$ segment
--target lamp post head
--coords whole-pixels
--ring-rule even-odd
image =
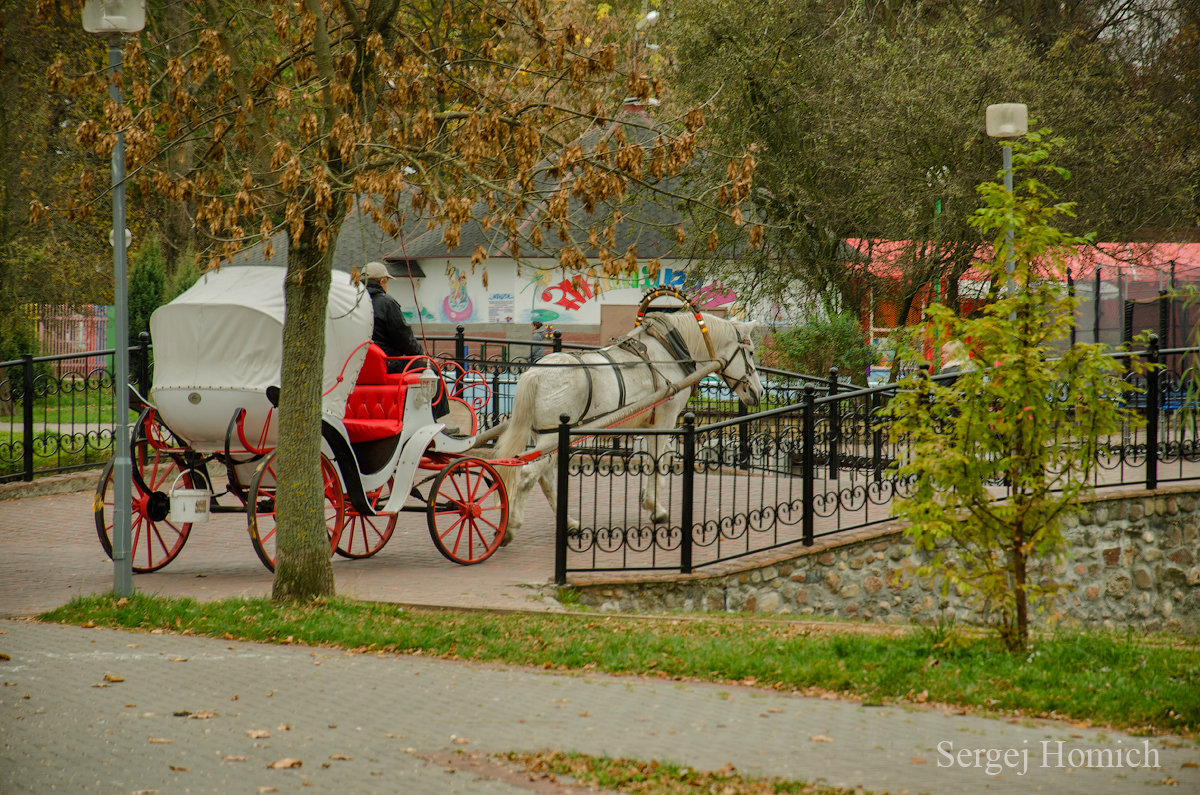
[[[89,33],[105,35],[137,33],[145,28],[145,0],[87,0],[82,10],[82,22],[84,30]]]
[[[1013,139],[1018,138],[1026,134],[1028,130],[1027,105],[1020,103],[1001,103],[987,106],[986,111],[986,132],[989,137],[1004,139]]]

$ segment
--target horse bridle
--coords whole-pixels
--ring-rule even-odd
[[[722,360],[717,355],[710,336],[708,327],[701,313],[686,295],[674,288],[660,287],[648,291],[639,304],[635,321],[635,327],[640,326],[652,301],[659,297],[668,296],[683,302],[693,315],[700,329],[711,360],[723,362],[719,373],[729,389],[736,393],[738,388],[749,384],[749,374],[753,369],[752,355],[753,343],[749,338],[743,339],[738,335],[738,351],[741,355],[745,366],[743,376],[735,380],[724,372],[733,359]]]

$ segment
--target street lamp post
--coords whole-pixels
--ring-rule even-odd
[[[1003,150],[1004,187],[1009,194],[1013,193],[1012,141],[1025,135],[1028,129],[1027,106],[1022,103],[1001,103],[987,106],[985,117],[987,136],[1003,140]],[[1015,267],[1013,247],[1014,232],[1011,225],[1006,233],[1006,244],[1007,254],[1006,271],[1008,279],[1007,289],[1011,292],[1015,290],[1013,282],[1013,274]]]
[[[126,230],[124,134],[118,131],[112,154],[113,227],[110,238],[114,253],[115,375],[114,381],[115,425],[113,536],[114,592],[119,596],[130,596],[133,590],[131,546],[132,466],[130,458],[128,328],[127,239]],[[145,20],[145,0],[87,0],[82,11],[82,23],[85,31],[107,37],[108,43],[108,60],[111,76],[109,89],[112,100],[118,104],[122,101],[117,77],[122,66],[122,43],[125,35],[142,31]]]

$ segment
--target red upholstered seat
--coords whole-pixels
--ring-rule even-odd
[[[343,423],[352,442],[369,442],[398,435],[401,431],[407,385],[413,378],[396,374],[389,376],[386,370],[386,356],[378,346],[372,343],[369,347],[354,388],[348,397]]]

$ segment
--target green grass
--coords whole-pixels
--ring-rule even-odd
[[[539,614],[501,614],[403,609],[395,605],[336,599],[303,606],[239,599],[203,603],[138,595],[125,600],[99,596],[75,601],[42,617],[46,621],[147,630],[160,628],[183,633],[253,641],[319,645],[366,652],[394,652],[555,668],[739,683],[782,690],[840,693],[869,703],[942,702],[992,713],[1079,720],[1147,733],[1167,731],[1194,735],[1200,728],[1200,643],[1103,633],[1058,633],[1037,639],[1023,656],[1009,655],[992,635],[968,636],[945,628],[892,633],[848,631],[844,624],[826,629],[803,623],[722,618],[643,618]]]
[[[688,767],[665,762],[591,756],[582,754],[553,751],[534,754],[511,753],[500,755],[501,759],[517,764],[531,773],[564,776],[583,783],[623,793],[657,795],[769,795],[788,793],[803,795],[839,795],[857,791],[778,778],[754,778],[742,776],[729,763],[717,771],[697,771]]]

